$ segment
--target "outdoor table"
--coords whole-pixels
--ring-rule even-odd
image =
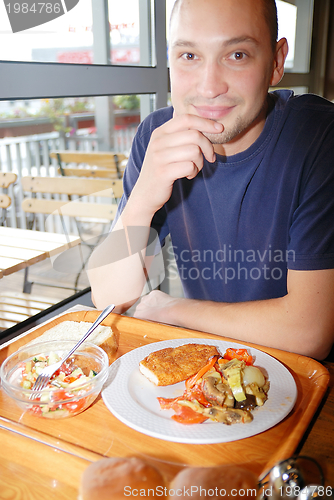
[[[0,226],[0,278],[7,275],[14,273],[22,269],[26,269],[30,266],[80,243],[81,239],[77,236],[22,229]]]

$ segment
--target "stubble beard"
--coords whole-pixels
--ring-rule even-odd
[[[207,133],[203,133],[204,136],[207,137],[212,144],[225,144],[231,141],[238,136],[243,132],[256,120],[257,116],[254,118],[246,120],[240,116],[238,116],[235,122],[231,128],[226,128],[222,133],[216,134]]]
[[[261,108],[258,113],[254,113],[254,115],[248,118],[240,116],[241,115],[237,116],[235,121],[233,125],[229,128],[224,128],[223,132],[218,134],[204,133],[202,134],[213,144],[225,144],[230,142],[251,127],[251,125],[255,123],[262,113],[266,111],[267,102],[265,102]]]

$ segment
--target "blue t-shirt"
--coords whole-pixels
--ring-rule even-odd
[[[284,296],[287,292],[287,270],[313,270],[334,268],[334,104],[320,97],[309,94],[297,96],[287,89],[268,94],[271,105],[263,131],[256,141],[246,151],[227,157],[218,155],[214,165],[205,160],[203,170],[193,180],[181,179],[175,181],[171,198],[154,216],[152,225],[159,233],[161,241],[170,233],[176,261],[186,297],[207,300],[234,302],[267,299]],[[121,212],[138,177],[149,141],[153,130],[172,118],[173,109],[169,107],[155,111],[142,122],[135,137],[124,177],[124,195],[120,205]]]

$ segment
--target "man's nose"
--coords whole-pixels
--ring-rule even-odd
[[[198,91],[200,95],[208,99],[212,99],[226,93],[228,89],[228,85],[226,80],[226,76],[223,68],[218,62],[205,64],[203,71],[199,77],[198,87]]]

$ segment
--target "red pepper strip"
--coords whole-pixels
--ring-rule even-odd
[[[174,398],[167,398],[159,397],[157,398],[160,405],[161,409],[171,409],[176,402],[184,400],[192,401],[193,400],[197,400],[201,404],[206,407],[212,406],[207,400],[204,395],[200,386],[194,386],[194,387],[185,391],[182,396]]]
[[[168,409],[172,409],[174,403],[175,403],[180,400],[184,400],[184,396],[179,396],[181,397],[173,398],[167,398],[159,397],[157,398],[160,405],[160,408],[168,410]]]
[[[201,383],[200,385],[196,385],[192,388],[188,390],[186,390],[183,396],[183,399],[190,400],[188,401],[196,400],[201,404],[206,407],[208,407],[212,406],[207,400],[204,395],[201,388]]]
[[[218,358],[218,356],[213,356],[205,366],[194,375],[186,380],[185,385],[187,390],[191,389],[202,376],[212,367],[213,367],[216,362]]]
[[[225,353],[224,356],[225,359],[231,360],[235,358],[246,363],[246,365],[252,365],[254,361],[252,356],[248,354],[247,349],[240,349],[228,348]]]
[[[201,423],[207,420],[207,417],[205,417],[199,413],[188,407],[179,405],[176,402],[173,406],[173,410],[177,413],[171,417],[173,420],[183,424],[189,425],[192,424]]]

